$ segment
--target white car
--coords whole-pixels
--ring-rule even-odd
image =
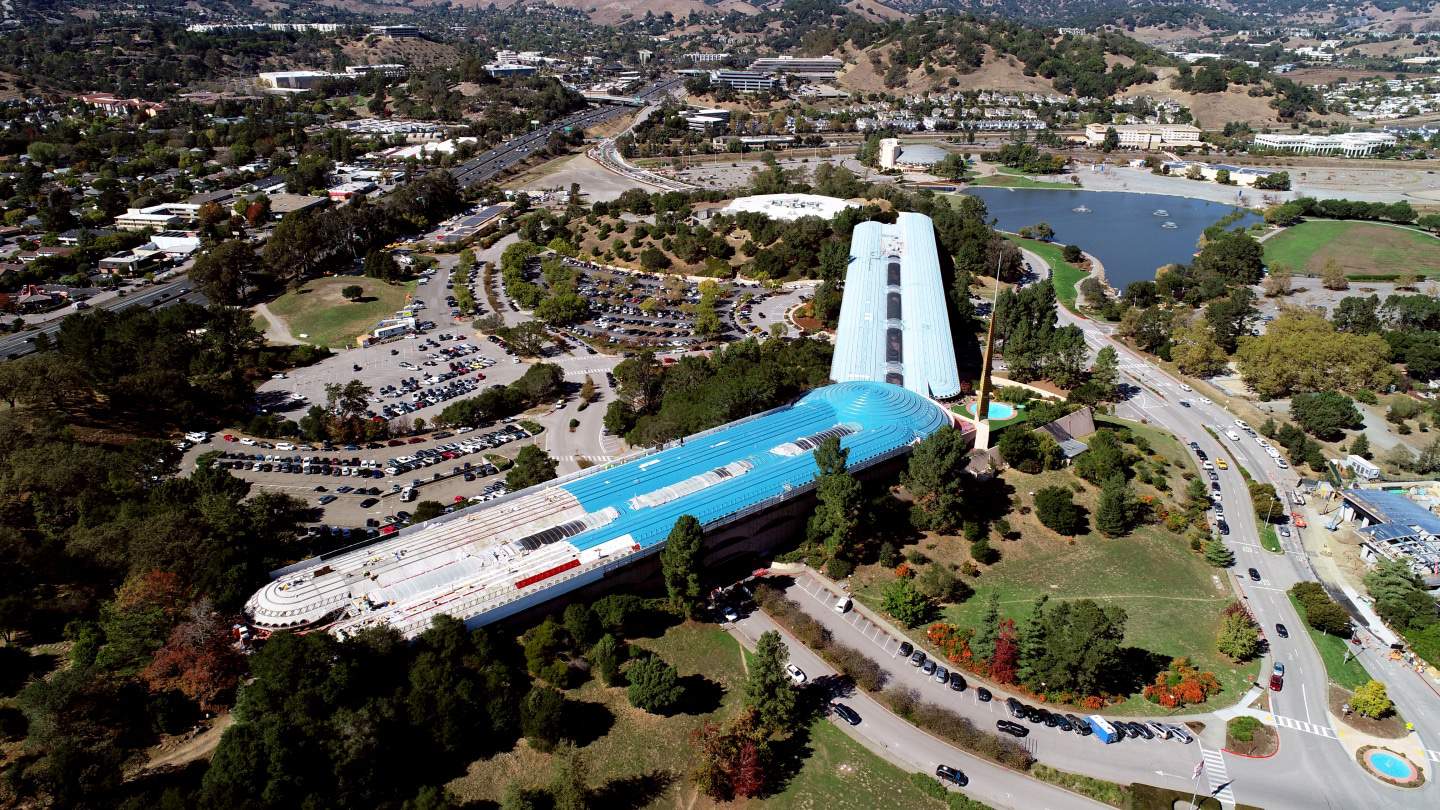
[[[275,447],[278,450],[290,451],[295,449],[295,444],[288,442],[278,442]]]
[[[1187,384],[1182,383],[1180,386],[1181,390],[1188,392],[1193,391],[1193,388]]]
[[[1289,467],[1288,463],[1282,458],[1277,457],[1274,459],[1277,467],[1281,469],[1288,469]]]
[[[470,426],[462,426],[456,429],[456,434],[462,434],[466,433],[471,432],[474,428]]]
[[[193,444],[198,444],[208,442],[211,436],[206,432],[200,431],[193,431],[185,433],[184,439]]]
[[[248,446],[255,446],[257,443],[255,439],[247,437],[239,439],[240,444]]]
[[[797,685],[803,685],[807,680],[807,675],[799,668],[793,664],[786,664],[786,670],[792,680]]]
[[[841,614],[848,612],[852,604],[851,598],[847,596],[843,596],[838,600],[836,601],[833,607],[834,611]]]

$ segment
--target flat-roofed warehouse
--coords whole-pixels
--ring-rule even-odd
[[[816,389],[794,403],[695,435],[668,447],[581,472],[406,529],[390,537],[306,560],[281,570],[246,603],[245,611],[260,631],[323,629],[343,638],[369,626],[389,626],[409,638],[421,634],[438,615],[455,616],[476,627],[506,618],[610,577],[633,576],[638,563],[658,553],[679,516],[691,514],[705,526],[709,561],[722,560],[782,538],[797,518],[801,526],[810,508],[797,499],[812,489],[817,470],[812,451],[828,436],[837,436],[848,451],[848,468],[857,472],[877,469],[908,454],[912,444],[949,422],[939,406],[893,385],[849,382]]]
[[[942,400],[959,396],[961,390],[932,221],[927,215],[903,211],[894,225],[868,221],[854,227],[830,378],[838,382],[865,380],[898,384],[918,395]]]

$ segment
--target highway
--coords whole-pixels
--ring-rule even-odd
[[[462,188],[469,188],[489,181],[504,171],[529,157],[532,152],[544,147],[551,133],[570,127],[583,128],[605,122],[626,112],[627,108],[619,105],[607,105],[582,110],[537,128],[492,148],[464,163],[450,169]]]
[[[132,307],[148,307],[168,305],[181,301],[186,301],[203,305],[207,303],[204,295],[191,289],[187,278],[182,275],[174,279],[95,305],[95,309],[121,310]],[[34,352],[34,338],[42,333],[53,339],[58,332],[63,318],[59,318],[43,326],[0,338],[0,358],[13,359]]]

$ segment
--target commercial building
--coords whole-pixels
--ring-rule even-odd
[[[182,225],[191,224],[197,221],[199,205],[188,203],[164,203],[142,208],[130,208],[124,213],[117,216],[114,221],[115,227],[124,230],[140,230],[146,228],[153,228],[159,230],[174,230]]]
[[[353,65],[345,67],[345,75],[353,77],[359,77],[371,75],[380,75],[392,78],[403,78],[409,74],[408,65],[396,63],[383,63],[381,64]]]
[[[113,116],[128,116],[137,112],[142,113],[148,117],[153,117],[167,108],[164,103],[148,101],[137,98],[119,98],[110,93],[83,94],[77,98],[83,103]]]
[[[773,90],[778,82],[774,75],[755,71],[733,70],[718,70],[712,76],[713,81],[725,85],[742,92],[756,92]]]
[[[410,25],[371,25],[370,29],[372,33],[397,39],[402,38],[420,38],[424,35],[418,27]]]
[[[932,220],[920,213],[901,212],[895,225],[869,221],[854,227],[830,378],[838,382],[869,380],[901,386],[918,395],[942,400],[960,396],[961,389],[947,309],[947,292],[942,282]]]
[[[493,77],[498,78],[516,76],[529,76],[534,75],[538,72],[538,68],[534,66],[515,63],[492,63],[485,66],[485,70]]]
[[[188,256],[199,250],[201,242],[198,232],[190,231],[164,231],[153,235],[149,244],[155,250],[172,257],[179,257]]]
[[[353,181],[340,184],[327,190],[327,195],[332,202],[345,202],[357,196],[364,196],[376,190],[376,183],[365,181]]]
[[[1145,150],[1181,147],[1199,147],[1202,143],[1200,138],[1201,130],[1197,127],[1184,124],[1087,124],[1085,131],[1086,144],[1092,146],[1102,146],[1109,130],[1115,129],[1120,147]]]
[[[1303,154],[1340,154],[1347,157],[1362,157],[1396,145],[1398,138],[1393,134],[1382,132],[1353,132],[1329,135],[1279,134],[1259,134],[1254,137],[1253,146],[1265,149]]]
[[[685,54],[685,58],[696,64],[722,62],[731,56],[728,52],[711,53],[693,52]]]
[[[941,161],[950,153],[939,147],[923,144],[904,145],[896,138],[885,138],[880,140],[878,162],[880,168],[891,169],[926,171]]]
[[[326,81],[336,78],[336,74],[322,71],[306,70],[263,72],[258,74],[259,83],[270,89],[286,92],[303,92],[314,88]]]
[[[1197,172],[1202,180],[1218,181],[1221,171],[1227,172],[1230,183],[1240,186],[1253,186],[1258,179],[1268,176],[1278,170],[1267,168],[1181,161],[1167,161],[1161,164],[1166,173],[1178,176],[1189,176],[1192,171]]]
[[[844,66],[843,60],[829,56],[810,58],[780,56],[772,58],[759,58],[753,61],[749,68],[752,71],[765,71],[781,73],[800,74],[833,78]]]
[[[1351,488],[1342,490],[1343,503],[1340,519],[1353,521],[1361,541],[1361,558],[1371,564],[1386,560],[1398,559],[1405,560],[1430,591],[1440,591],[1440,505],[1440,482],[1417,482],[1409,485],[1386,484],[1383,488]]]
[[[409,638],[423,633],[437,615],[451,615],[474,627],[505,619],[587,588],[610,588],[654,578],[656,559],[678,517],[692,515],[705,527],[707,565],[765,552],[797,531],[813,507],[807,497],[818,471],[812,453],[826,437],[837,436],[848,453],[848,469],[862,474],[903,458],[913,444],[949,422],[937,405],[895,386],[873,383],[847,383],[816,389],[794,403],[707,431],[662,448],[585,470],[414,526],[379,540],[325,554],[279,570],[244,606],[253,625],[262,631],[321,629],[343,638],[373,626],[388,627]]]
[[[793,221],[809,215],[828,220],[833,218],[846,208],[859,207],[856,203],[829,196],[807,194],[769,194],[735,198],[719,212],[728,215],[746,212],[763,214],[773,219],[784,221]]]

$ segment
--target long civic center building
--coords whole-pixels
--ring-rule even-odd
[[[812,391],[793,403],[694,435],[662,448],[644,451],[407,528],[388,536],[283,567],[244,606],[251,623],[261,632],[322,630],[343,638],[371,626],[391,627],[409,639],[423,633],[437,616],[448,614],[475,628],[520,614],[592,585],[598,589],[654,580],[655,559],[678,517],[689,514],[705,527],[707,564],[765,551],[792,535],[813,510],[802,496],[813,489],[817,468],[812,452],[828,437],[839,437],[852,472],[878,471],[903,460],[915,443],[951,422],[932,397],[952,396],[959,391],[930,219],[917,214],[901,214],[898,224],[863,223],[855,228],[832,384]]]

